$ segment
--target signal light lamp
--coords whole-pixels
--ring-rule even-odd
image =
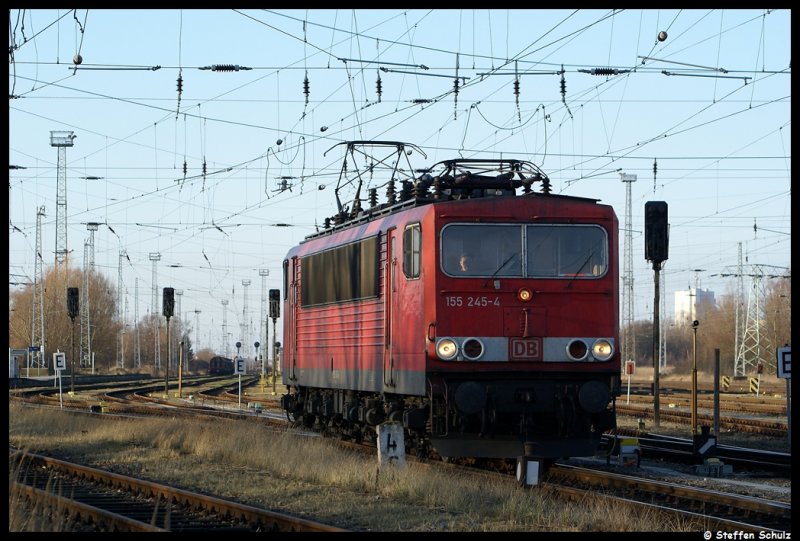
[[[524,302],[528,302],[532,300],[533,294],[531,290],[524,287],[519,289],[517,293],[517,297],[520,301]]]

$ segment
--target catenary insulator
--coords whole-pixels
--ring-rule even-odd
[[[657,161],[654,157],[653,170],[654,182],[653,189],[655,193],[656,187],[657,167]]]
[[[621,73],[626,73],[630,70],[620,70],[616,68],[602,67],[598,68],[593,68],[589,70],[577,70],[580,72],[587,73],[592,75],[605,76],[618,75]]]
[[[253,68],[243,66],[226,64],[216,64],[209,67],[213,71],[217,71],[221,72],[246,70],[250,70]],[[202,69],[210,69],[206,67],[207,68],[199,68]]]

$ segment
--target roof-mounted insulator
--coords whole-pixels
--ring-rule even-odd
[[[438,176],[434,178],[433,187],[433,198],[437,200],[442,198],[443,194],[442,189],[442,183],[441,178]]]
[[[412,196],[416,199],[427,199],[429,196],[428,187],[432,184],[432,179],[431,175],[426,173],[416,180],[413,185]]]
[[[406,201],[412,198],[412,185],[410,181],[404,180],[402,182],[402,188],[400,194],[400,201]]]
[[[546,176],[541,176],[540,179],[542,183],[542,186],[541,191],[543,194],[547,194],[551,193],[551,186],[549,178]]]
[[[352,211],[351,209],[350,215],[350,219],[354,219],[358,217],[361,212],[362,209],[360,199],[356,198],[353,204]]]
[[[209,70],[219,72],[225,72],[245,70],[252,70],[252,68],[243,66],[226,64],[214,64],[214,65],[203,67],[197,69],[204,70]]]
[[[309,100],[310,88],[310,84],[306,73],[303,84],[303,92],[305,96],[305,104],[307,105]]]
[[[368,199],[370,206],[370,208],[375,208],[378,204],[378,200],[377,189],[375,188],[370,188],[368,194]]]
[[[329,217],[325,217],[327,218],[324,218],[324,229],[330,229],[331,225],[331,221]]]
[[[395,180],[391,178],[387,185],[387,202],[392,205],[396,203]]]

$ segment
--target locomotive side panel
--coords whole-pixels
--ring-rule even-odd
[[[435,272],[422,257],[433,250],[433,243],[422,248],[423,222],[430,209],[413,209],[404,214],[386,218],[322,242],[311,243],[290,255],[285,264],[284,329],[284,353],[287,369],[283,374],[284,383],[289,385],[423,396],[426,392],[425,361],[425,312],[423,297],[425,277]]]
[[[383,377],[381,358],[383,350],[383,297],[379,295],[384,280],[383,273],[386,250],[385,235],[374,234],[367,238],[292,259],[295,280],[292,285],[291,320],[285,322],[294,334],[290,337],[292,350],[289,354],[291,369],[286,377],[294,384],[313,387],[334,388],[376,392],[380,390]]]
[[[385,392],[416,396],[425,396],[427,390],[425,352],[427,322],[434,310],[426,301],[426,286],[435,275],[435,229],[433,225],[433,213],[430,209],[408,211],[389,227],[392,255],[388,264],[389,271],[385,292],[387,322]]]

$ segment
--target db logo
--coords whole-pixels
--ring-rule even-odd
[[[510,342],[510,359],[517,361],[542,361],[541,344],[541,338],[513,338]]]

